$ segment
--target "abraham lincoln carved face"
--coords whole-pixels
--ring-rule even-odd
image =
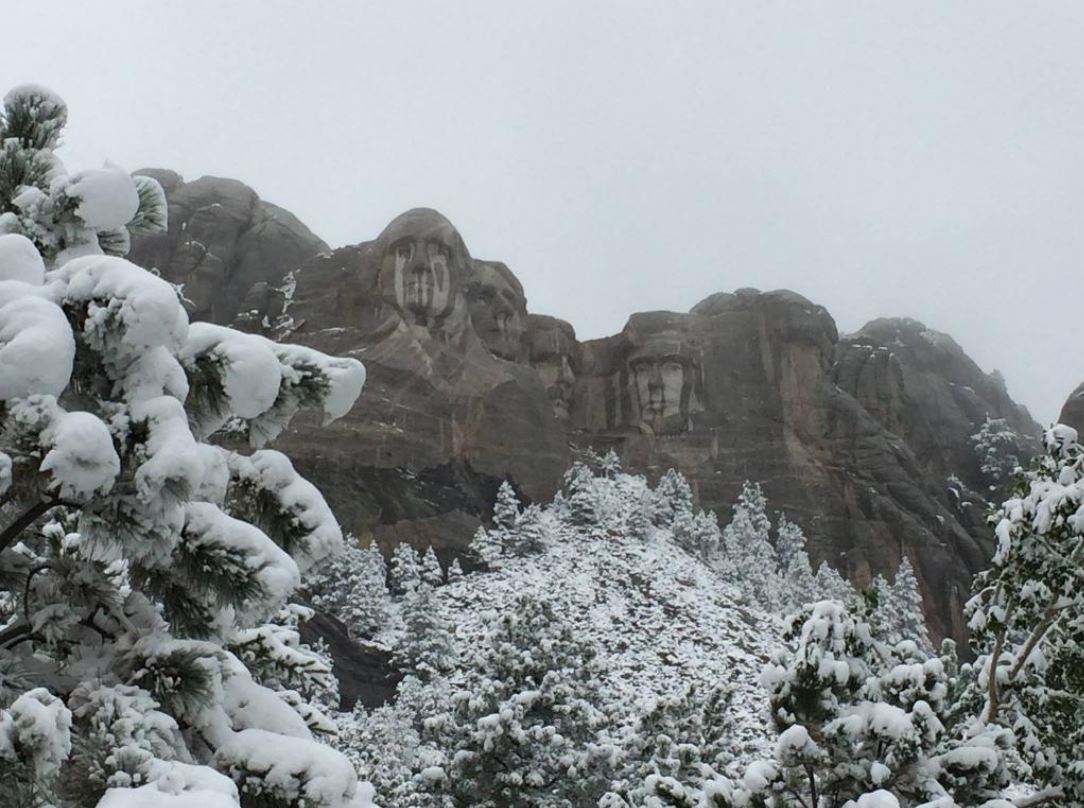
[[[446,319],[462,304],[458,299],[468,273],[467,264],[469,258],[461,237],[448,220],[435,211],[428,209],[415,209],[402,214],[390,223],[379,239],[381,250],[380,277],[384,302],[398,310],[408,323],[434,329],[442,328]]]
[[[678,333],[664,332],[650,336],[631,352],[627,362],[629,394],[635,420],[642,431],[657,435],[682,433],[688,429],[689,417],[693,409],[693,387],[695,379],[695,369],[689,349]]]

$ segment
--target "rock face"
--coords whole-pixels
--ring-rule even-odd
[[[327,493],[342,521],[361,536],[375,538],[385,548],[404,540],[416,546],[463,549],[487,513],[501,479],[512,479],[528,499],[551,496],[569,459],[562,425],[554,418],[544,382],[528,363],[526,300],[518,282],[504,264],[473,260],[454,226],[437,212],[420,208],[399,216],[372,242],[346,247],[313,259],[296,274],[297,284],[278,330],[290,340],[361,359],[367,367],[367,384],[353,413],[327,427],[300,426],[283,441],[301,469]]]
[[[1059,418],[1059,422],[1075,428],[1079,433],[1084,434],[1084,383],[1082,383],[1070,395],[1062,409]]]
[[[192,318],[224,324],[252,310],[274,313],[281,300],[271,290],[281,284],[285,275],[328,246],[288,211],[260,199],[253,189],[235,180],[207,176],[186,183],[175,172],[159,169],[145,169],[139,172],[156,178],[166,192],[168,203],[168,231],[134,239],[129,259],[145,267],[158,269],[168,281],[182,284]]]
[[[203,265],[192,258],[207,245],[215,292],[196,303],[196,314],[263,330],[270,335],[361,359],[369,370],[366,388],[351,414],[328,427],[302,423],[279,441],[303,472],[321,487],[346,528],[389,549],[399,542],[435,547],[445,558],[462,551],[489,511],[499,482],[508,477],[526,499],[546,499],[557,490],[574,446],[617,450],[627,469],[654,477],[675,466],[689,478],[701,507],[714,509],[724,524],[744,480],[761,481],[771,504],[806,529],[815,563],[825,559],[861,586],[879,572],[892,576],[903,554],[915,565],[933,635],[963,638],[961,612],[973,573],[987,564],[993,542],[976,495],[982,479],[970,439],[987,417],[1006,419],[1021,435],[1038,435],[1038,426],[1009,397],[999,376],[984,374],[950,338],[909,320],[878,320],[843,338],[825,309],[792,292],[745,289],[711,296],[687,312],[634,313],[619,335],[580,343],[568,322],[528,312],[524,288],[505,264],[473,258],[452,223],[435,211],[417,208],[394,219],[376,239],[329,252],[302,226],[279,219],[228,181],[200,180],[192,184],[166,183],[172,221],[169,235],[159,244],[140,244],[136,259],[161,265],[167,277],[203,279]],[[214,207],[227,189],[249,201]],[[289,238],[289,248],[268,243]]]

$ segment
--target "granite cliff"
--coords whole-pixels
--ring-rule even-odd
[[[417,208],[396,218],[375,239],[331,251],[298,221],[235,181],[204,178],[188,184],[169,174],[170,233],[135,245],[131,257],[183,285],[195,317],[226,322],[363,360],[369,372],[367,387],[351,415],[324,429],[303,423],[279,441],[306,474],[322,487],[346,528],[387,548],[399,542],[435,547],[446,557],[462,550],[488,512],[498,483],[506,477],[530,500],[552,496],[577,447],[617,450],[627,468],[654,477],[673,465],[689,478],[700,504],[725,518],[744,479],[761,481],[772,505],[805,528],[815,561],[827,560],[862,585],[878,573],[892,574],[905,553],[916,567],[933,635],[963,637],[961,610],[973,572],[985,565],[993,542],[976,493],[984,484],[969,438],[987,418],[1003,418],[1022,435],[1035,436],[1040,428],[1009,396],[999,375],[983,373],[951,338],[911,320],[879,320],[842,337],[827,310],[792,292],[747,289],[712,295],[687,312],[638,312],[614,337],[580,342],[570,323],[529,312],[523,287],[507,265],[474,258],[451,222],[435,211]]]

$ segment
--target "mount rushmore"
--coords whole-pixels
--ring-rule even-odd
[[[158,169],[144,171],[161,181],[169,201],[169,231],[135,240],[130,258],[182,286],[192,317],[226,323],[362,360],[369,372],[366,388],[350,415],[325,428],[303,422],[280,440],[304,474],[322,488],[345,529],[388,550],[399,542],[436,549],[445,559],[464,551],[476,527],[487,518],[497,487],[506,477],[527,500],[549,499],[560,486],[562,473],[581,450],[616,451],[627,469],[653,477],[674,466],[689,479],[699,506],[716,511],[724,523],[744,480],[760,481],[771,504],[805,529],[815,564],[825,560],[862,586],[880,572],[891,576],[905,554],[916,568],[932,635],[962,638],[962,609],[973,573],[987,564],[993,543],[980,494],[988,486],[970,438],[989,417],[1003,419],[1020,437],[1024,457],[1041,428],[1009,395],[999,374],[985,374],[950,337],[909,319],[876,320],[853,334],[840,335],[828,311],[794,292],[745,289],[711,295],[688,311],[632,313],[620,334],[580,342],[571,323],[530,310],[524,287],[505,263],[474,258],[452,222],[438,211],[418,207],[394,218],[376,238],[332,250],[293,216],[237,181],[206,177],[190,182]]]

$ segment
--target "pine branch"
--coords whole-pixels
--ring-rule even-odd
[[[40,501],[29,508],[0,533],[0,553],[4,550],[18,538],[21,533],[38,519],[53,508],[61,505],[68,504],[58,497],[54,496]]]

